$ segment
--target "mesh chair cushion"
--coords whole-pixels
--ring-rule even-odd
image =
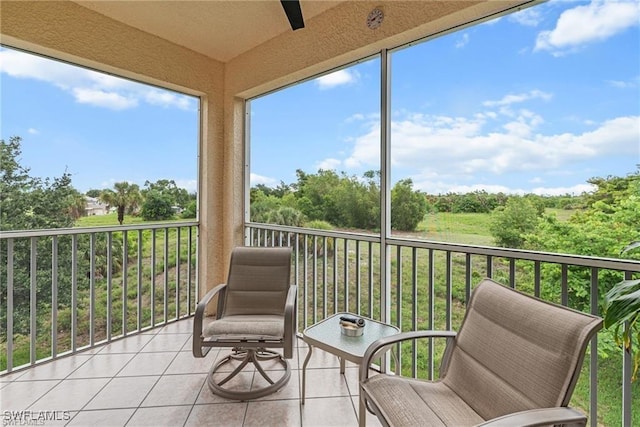
[[[232,254],[226,292],[223,316],[236,315],[268,314],[279,315],[284,313],[285,302],[290,283],[291,248],[255,248],[242,247],[234,249]]]
[[[272,315],[237,315],[235,316],[228,316],[210,323],[204,328],[203,332],[204,338],[213,338],[219,340],[247,340],[251,341],[268,340],[282,340],[284,337],[284,316]]]
[[[456,342],[443,383],[449,387],[485,420],[511,413],[536,408],[566,406],[573,390],[574,376],[578,374],[586,345],[601,323],[601,319],[551,304],[511,290],[490,280],[485,280],[474,291]]]
[[[429,382],[387,375],[377,375],[368,379],[362,386],[366,391],[369,397],[382,412],[389,425],[396,426],[469,426],[478,424],[484,421],[479,415],[445,385],[441,382]]]

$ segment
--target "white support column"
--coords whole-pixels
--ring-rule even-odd
[[[381,321],[388,323],[391,318],[391,302],[390,251],[387,245],[387,240],[391,235],[391,208],[390,185],[391,178],[390,164],[390,130],[391,126],[390,99],[391,82],[390,69],[390,55],[385,48],[381,53],[381,81],[380,140],[380,166],[381,170],[380,179],[380,265],[381,291]],[[384,357],[381,363],[381,368],[386,371],[390,367],[388,358]]]

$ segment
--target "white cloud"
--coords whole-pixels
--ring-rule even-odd
[[[129,80],[101,73],[84,68],[10,49],[0,49],[0,71],[15,78],[32,79],[43,81],[51,84],[69,93],[79,103],[117,110],[122,110],[137,107],[140,102],[167,107],[173,107],[192,110],[196,108],[196,102],[194,98],[168,91],[164,91],[154,87],[137,83]]]
[[[250,184],[252,187],[259,184],[263,184],[269,186],[275,186],[279,184],[279,182],[277,179],[259,175],[254,173],[250,173]]]
[[[122,110],[134,107],[138,105],[137,99],[123,96],[115,92],[107,92],[102,90],[85,88],[74,88],[72,92],[77,102],[83,104],[88,104],[96,106],[103,107],[115,110]]]
[[[469,41],[469,34],[467,33],[465,33],[456,41],[455,46],[457,48],[461,48],[467,45]]]
[[[354,70],[346,70],[342,69],[315,79],[316,83],[320,89],[328,89],[339,86],[354,83],[358,81],[360,76],[358,72]]]
[[[627,81],[619,80],[610,80],[606,82],[609,86],[621,89],[634,89],[638,87],[638,83],[640,82],[640,76],[633,78]]]
[[[637,0],[621,1],[593,0],[590,4],[577,6],[562,13],[559,18],[554,29],[540,32],[537,38],[534,51],[549,51],[554,55],[559,56],[579,49],[587,44],[604,40],[638,24],[640,20],[640,4]]]
[[[527,93],[515,94],[509,94],[505,96],[501,99],[496,101],[487,101],[483,102],[483,106],[491,107],[496,106],[508,106],[515,103],[521,103],[533,99],[541,99],[547,101],[552,98],[552,94],[547,93],[539,90],[532,90]]]
[[[179,180],[175,180],[176,184],[177,187],[185,189],[189,193],[197,193],[198,189],[197,182],[197,180],[193,179],[177,179]]]
[[[595,186],[588,184],[581,184],[569,187],[537,187],[532,189],[512,188],[503,185],[487,184],[459,185],[452,185],[447,182],[439,181],[421,180],[414,180],[414,189],[436,194],[456,193],[461,194],[479,191],[484,191],[488,193],[499,193],[519,195],[530,194],[534,194],[544,196],[559,196],[568,194],[575,195],[579,195],[585,192],[591,192],[595,190]]]
[[[338,159],[330,158],[328,158],[321,161],[317,164],[316,169],[329,170],[334,170],[339,168],[342,163],[342,161]]]
[[[391,167],[411,169],[411,175],[423,178],[428,171],[443,181],[458,181],[464,177],[476,176],[475,182],[481,181],[481,177],[527,172],[541,174],[559,170],[575,162],[594,160],[611,154],[637,156],[640,151],[639,135],[640,116],[624,116],[596,123],[587,132],[547,134],[540,131],[544,118],[541,114],[525,108],[517,110],[505,109],[505,105],[536,98],[546,99],[549,95],[539,91],[532,91],[527,95],[508,95],[497,101],[490,101],[483,104],[500,107],[499,111],[488,110],[465,117],[453,117],[405,113],[403,117],[395,116],[391,126]],[[379,125],[371,121],[369,127],[362,135],[353,139],[352,149],[343,164],[350,168],[374,168],[379,166]],[[541,187],[538,191],[553,191]]]
[[[539,9],[534,7],[531,7],[515,13],[508,15],[509,20],[517,23],[524,26],[535,27],[540,23],[542,18]]]
[[[38,129],[33,128],[29,128],[26,132],[32,135],[37,135],[41,133],[37,130]]]

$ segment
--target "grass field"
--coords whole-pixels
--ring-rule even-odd
[[[98,215],[83,217],[76,220],[75,227],[88,227],[111,226],[119,225],[116,212],[106,215]],[[145,222],[140,216],[125,215],[123,225],[141,224]],[[177,220],[169,220],[167,221],[154,221],[154,223],[174,222]]]

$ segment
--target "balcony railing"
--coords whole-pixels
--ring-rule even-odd
[[[197,271],[197,222],[165,223],[164,224],[23,231],[9,231],[0,233],[0,299],[1,335],[0,347],[4,347],[0,360],[0,374],[40,363],[111,341],[192,315],[198,300]]]
[[[192,315],[198,299],[197,272],[197,222],[110,227],[4,232],[0,236],[0,307],[2,347],[0,374],[27,367],[108,342]],[[640,263],[635,261],[538,252],[427,241],[354,233],[305,229],[261,224],[246,224],[246,244],[256,246],[291,246],[295,248],[293,275],[299,287],[299,331],[337,312],[348,311],[394,324],[405,331],[421,329],[458,329],[473,285],[483,277],[492,277],[507,285],[583,311],[598,314],[604,283],[640,275]],[[443,348],[438,342],[414,342],[396,349],[400,369],[403,375],[425,378],[437,378],[437,367]],[[589,396],[579,405],[589,414],[591,425],[598,425],[599,408],[608,402],[597,400],[601,375],[598,353],[604,339],[595,337],[592,342],[580,381]],[[632,425],[631,380],[631,355],[622,351],[621,414],[621,425]]]
[[[293,275],[299,287],[299,331],[337,312],[348,311],[391,323],[406,331],[422,329],[458,329],[473,285],[485,277],[491,277],[506,285],[572,308],[599,315],[599,302],[604,294],[604,282],[617,281],[640,274],[640,262],[624,260],[447,243],[363,234],[307,229],[251,223],[245,226],[246,244],[254,246],[292,246],[295,250]],[[432,379],[437,377],[437,365],[443,350],[438,342],[414,342],[396,349],[402,375]],[[589,390],[587,399],[579,403],[588,414],[592,426],[598,426],[599,340],[597,336],[592,341],[578,387]],[[622,425],[632,425],[631,381],[632,363],[630,353],[622,352],[621,412]]]

